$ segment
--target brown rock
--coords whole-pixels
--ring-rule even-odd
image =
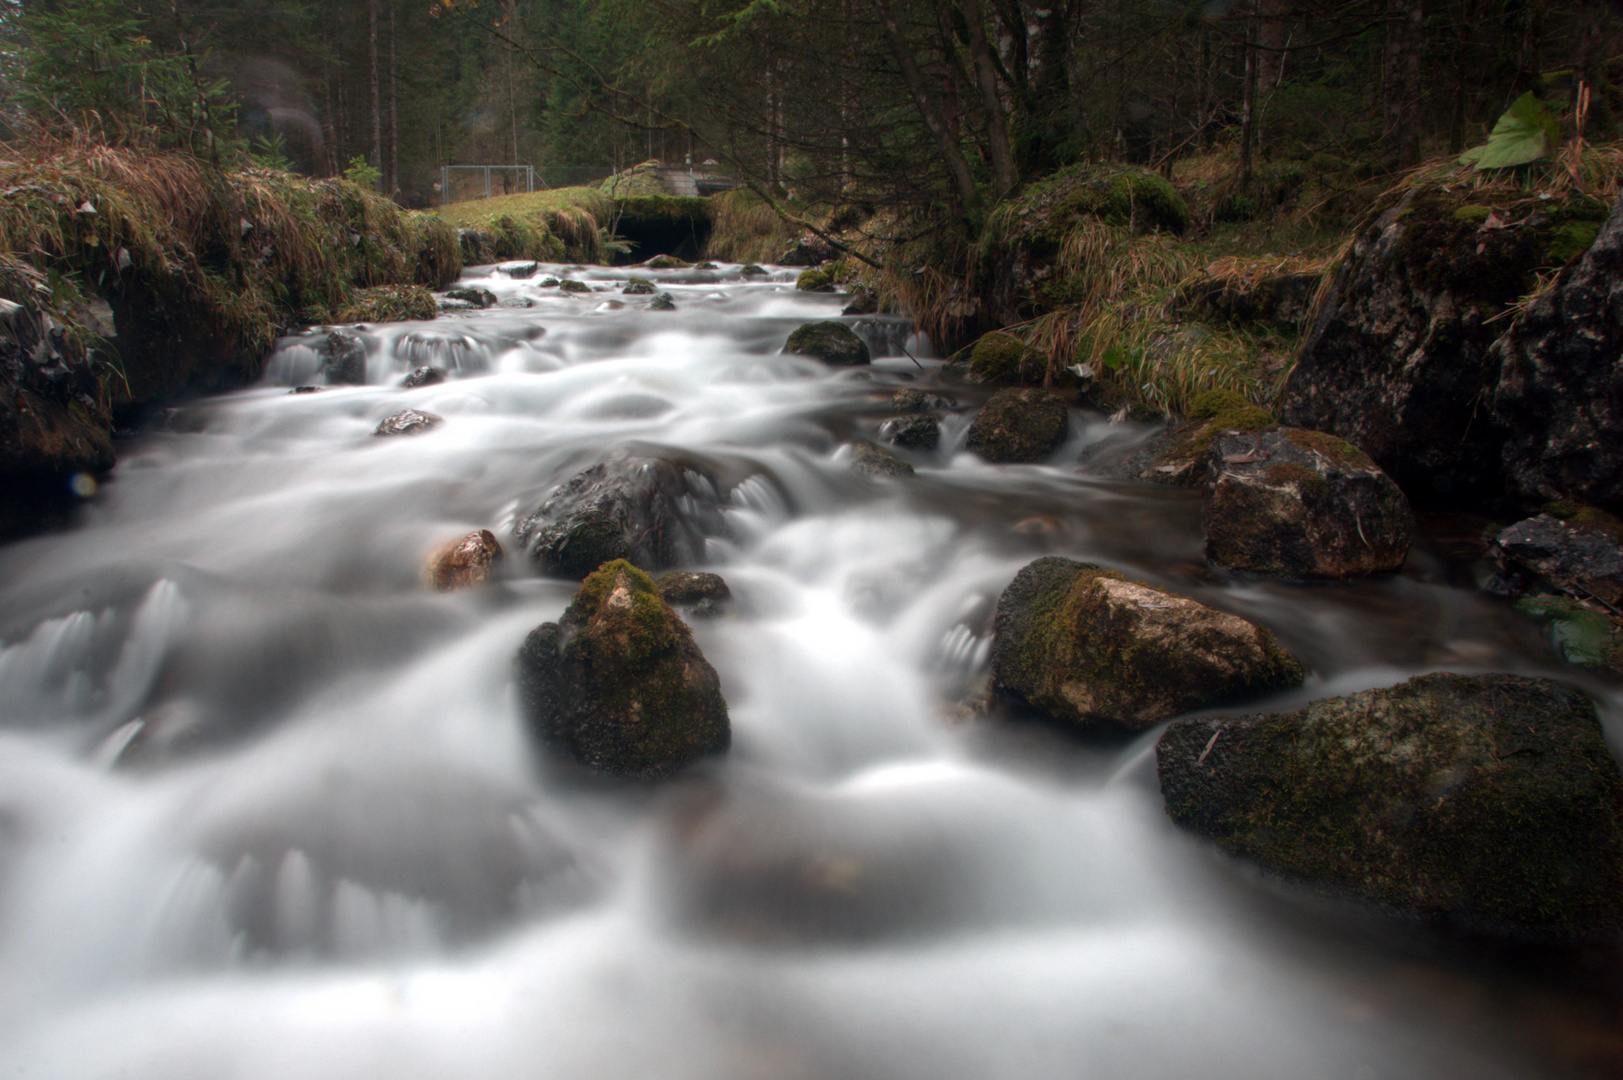
[[[484,583],[490,579],[493,565],[504,557],[503,549],[490,530],[478,530],[442,546],[435,551],[429,560],[430,585],[437,591],[447,591]]]
[[[444,423],[444,419],[436,414],[412,410],[404,410],[387,417],[377,425],[372,434],[378,436],[418,435],[429,431]]]
[[[1040,461],[1052,453],[1063,443],[1068,431],[1069,411],[1063,400],[1049,391],[1031,388],[1012,388],[995,393],[972,422],[966,436],[966,447],[988,461],[999,463],[1028,463]]]

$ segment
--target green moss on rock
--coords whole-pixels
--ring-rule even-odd
[[[790,334],[783,349],[787,353],[812,356],[826,363],[838,366],[866,365],[872,361],[868,345],[843,323],[830,320],[804,324]]]
[[[645,780],[665,776],[700,758],[727,750],[731,732],[718,678],[692,639],[691,632],[665,601],[647,575],[624,560],[616,560],[588,576],[558,623],[544,623],[525,639],[518,656],[520,687],[530,726],[548,749],[600,773]]]
[[[1181,596],[1131,581],[1095,565],[1057,557],[1043,557],[1023,568],[1000,597],[996,613],[992,657],[993,684],[1000,693],[1017,698],[1052,719],[1082,731],[1098,727],[1141,730],[1183,711],[1240,699],[1302,682],[1302,666],[1264,629]]]
[[[995,463],[1034,463],[1049,457],[1064,441],[1069,431],[1069,410],[1063,400],[1049,391],[1035,388],[1010,388],[994,394],[975,417],[966,434],[965,447],[986,460]]]
[[[1012,336],[1001,332],[993,332],[982,336],[971,349],[969,364],[972,375],[980,381],[1009,385],[1028,385],[1041,382],[1048,369],[1048,359],[1046,355]]]
[[[827,270],[820,268],[810,268],[799,274],[796,280],[796,287],[797,291],[820,292],[834,292],[834,284],[832,276]]]
[[[1317,701],[1296,712],[1182,721],[1171,725],[1157,746],[1158,771],[1169,814],[1178,824],[1214,841],[1226,851],[1302,883],[1424,917],[1509,933],[1561,938],[1614,933],[1623,926],[1623,784],[1589,700],[1550,680],[1504,675],[1469,677],[1443,673],[1417,677],[1397,686]]]

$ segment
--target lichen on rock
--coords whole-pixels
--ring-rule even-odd
[[[1022,701],[1048,717],[1078,729],[1143,730],[1181,712],[1237,700],[1301,683],[1304,669],[1267,631],[1245,620],[1083,562],[1052,556],[1038,559],[1021,570],[1000,597],[995,615],[992,666],[995,690]]]
[[[605,775],[635,779],[654,779],[666,776],[699,759],[726,751],[730,744],[730,726],[719,678],[692,638],[689,629],[662,598],[647,574],[619,559],[588,576],[558,623],[543,623],[527,636],[518,653],[518,678],[525,715],[530,728],[549,751]]]
[[[1470,677],[1441,673],[1416,677],[1394,687],[1316,701],[1296,712],[1180,721],[1170,726],[1157,745],[1158,772],[1168,814],[1180,825],[1215,842],[1225,851],[1296,881],[1419,916],[1515,934],[1562,938],[1614,933],[1623,926],[1623,782],[1589,700],[1551,680],[1508,675]]]

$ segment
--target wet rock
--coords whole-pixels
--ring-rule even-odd
[[[758,265],[754,264],[746,264],[740,271],[741,277],[746,279],[769,276],[769,272]]]
[[[537,287],[544,288],[555,288],[560,286],[560,279],[549,275],[540,279],[537,283]]]
[[[662,254],[654,257],[641,264],[649,269],[654,270],[685,269],[690,268],[691,264],[674,256]]]
[[[1549,589],[1583,599],[1592,599],[1614,607],[1623,606],[1623,523],[1602,511],[1569,504],[1554,504],[1545,512],[1503,529],[1492,539],[1489,552],[1507,579],[1517,582],[1517,592],[1536,582]]]
[[[1194,398],[1185,422],[1153,438],[1142,453],[1134,456],[1123,471],[1130,477],[1178,487],[1198,487],[1206,481],[1209,451],[1213,440],[1221,434],[1235,432],[1255,432],[1274,425],[1277,419],[1267,410],[1253,404],[1236,392],[1229,390],[1207,390]]]
[[[651,295],[655,293],[657,287],[653,281],[642,278],[631,278],[621,292],[627,295]]]
[[[982,336],[972,348],[969,361],[971,374],[976,380],[1006,385],[1030,385],[1042,382],[1049,368],[1047,355],[1002,332],[993,332]]]
[[[666,292],[656,296],[647,304],[646,311],[676,311],[676,305],[670,293]]]
[[[996,463],[1027,463],[1040,461],[1054,452],[1065,441],[1069,425],[1069,411],[1063,400],[1049,391],[1030,388],[1012,388],[997,392],[989,399],[971,423],[966,436],[966,447],[988,461]]]
[[[438,297],[437,302],[438,309],[442,312],[451,312],[479,310],[479,305],[467,301]]]
[[[533,278],[539,271],[539,263],[533,261],[524,263],[510,264],[500,267],[501,272],[514,279],[524,279]]]
[[[850,366],[865,365],[871,362],[870,350],[865,342],[844,324],[834,321],[822,321],[803,324],[789,335],[784,349],[786,353],[812,356],[826,363],[837,366]]]
[[[693,269],[704,271],[709,271],[718,270],[719,266],[715,263],[710,261],[704,261],[696,264]]]
[[[1136,582],[1091,564],[1058,557],[1043,557],[1024,567],[1000,596],[995,615],[991,665],[995,689],[1072,728],[1143,730],[1181,712],[1239,700],[1303,682],[1303,667],[1263,628],[1195,601]]]
[[[1461,185],[1416,184],[1361,228],[1288,380],[1282,402],[1282,421],[1292,426],[1327,431],[1361,447],[1420,505],[1495,497],[1504,487],[1503,454],[1507,432],[1499,417],[1513,412],[1510,397],[1495,411],[1502,358],[1489,349],[1507,326],[1501,317],[1537,284],[1538,271],[1563,263],[1562,237],[1590,201],[1582,198],[1544,201],[1534,215],[1522,204],[1475,205],[1496,196]],[[1561,428],[1548,423],[1548,405],[1530,398],[1525,431],[1541,442],[1549,431],[1561,442]],[[1554,335],[1564,335],[1567,313],[1553,315],[1543,322]]]
[[[322,387],[311,385],[303,385],[295,387],[288,392],[295,395],[316,393],[322,391]]]
[[[447,378],[447,372],[440,368],[429,365],[417,367],[406,377],[402,384],[403,388],[410,389],[419,388],[443,383]]]
[[[502,298],[497,305],[502,309],[527,309],[535,306],[535,301],[527,296],[516,295]]]
[[[797,291],[829,293],[834,291],[834,283],[831,275],[827,270],[817,267],[803,271],[796,279],[796,287]]]
[[[345,330],[333,330],[328,333],[319,349],[322,360],[322,372],[330,385],[364,385],[367,381],[367,359],[365,343],[358,335]]]
[[[1623,619],[1595,602],[1574,599],[1568,595],[1527,595],[1515,602],[1514,608],[1538,623],[1553,652],[1565,662],[1583,667],[1623,672]]]
[[[724,579],[715,573],[679,571],[666,572],[655,579],[654,584],[662,599],[673,607],[685,609],[691,616],[710,617],[719,614],[721,605],[731,600],[732,594]]]
[[[881,425],[881,436],[893,444],[907,449],[926,450],[936,450],[940,440],[940,424],[933,416],[919,414],[888,419]]]
[[[1224,434],[1211,441],[1203,510],[1207,558],[1222,566],[1252,573],[1297,578],[1345,579],[1398,570],[1406,557],[1415,532],[1414,518],[1404,493],[1362,451],[1332,436],[1289,428],[1274,427],[1255,433]]]
[[[905,388],[895,391],[891,399],[891,407],[899,412],[922,412],[953,407],[953,402],[946,398],[926,393],[915,388]]]
[[[446,290],[442,295],[447,299],[461,301],[482,309],[494,306],[498,303],[498,297],[489,290],[481,288],[461,288]]]
[[[1586,254],[1539,297],[1494,346],[1491,361],[1501,365],[1500,379],[1493,396],[1493,412],[1506,431],[1503,458],[1509,490],[1523,500],[1576,499],[1623,514],[1623,398],[1619,397],[1618,357],[1623,350],[1623,202],[1617,202]]]
[[[913,476],[915,471],[912,465],[886,450],[870,442],[860,441],[852,444],[852,456],[851,467],[858,472],[875,476]]]
[[[387,436],[418,435],[430,431],[444,423],[444,418],[436,414],[410,409],[394,413],[382,420],[372,432],[373,436]]]
[[[488,582],[491,576],[493,565],[504,557],[503,549],[492,532],[488,530],[479,530],[439,547],[430,558],[428,567],[430,584],[435,591],[448,591]]]
[[[519,541],[537,565],[548,575],[580,580],[609,560],[624,559],[650,571],[702,561],[705,537],[727,535],[716,479],[706,471],[659,458],[623,453],[589,467],[561,486],[516,529]]]
[[[591,291],[591,287],[587,283],[573,279],[563,279],[558,282],[558,288],[565,292],[574,293],[586,293]]]
[[[1169,815],[1178,824],[1214,841],[1226,852],[1300,882],[1423,917],[1497,931],[1563,938],[1614,933],[1623,926],[1623,784],[1589,700],[1551,680],[1505,675],[1469,677],[1443,673],[1416,677],[1397,686],[1317,701],[1296,712],[1180,721],[1170,726],[1157,745],[1158,772]]]
[[[778,265],[793,267],[815,267],[834,258],[836,253],[831,244],[819,238],[811,237],[802,237],[777,260]]]
[[[553,753],[605,775],[637,779],[666,777],[698,759],[727,751],[730,743],[730,725],[718,678],[683,623],[656,590],[646,574],[620,559],[589,575],[558,623],[544,623],[526,637],[518,656],[519,685],[527,721],[540,742]]]
[[[877,295],[869,289],[857,288],[851,295],[851,300],[841,311],[841,316],[866,315],[878,313],[879,307]]]

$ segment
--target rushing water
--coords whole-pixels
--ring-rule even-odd
[[[873,368],[837,371],[779,351],[793,326],[837,314],[842,298],[794,292],[791,270],[751,282],[726,269],[654,273],[679,309],[646,312],[611,270],[571,270],[600,290],[575,298],[480,267],[469,281],[534,304],[367,329],[369,384],[289,394],[318,376],[320,334],[282,342],[261,386],[182,409],[124,448],[120,466],[72,531],[0,548],[0,1076],[195,1078],[1044,1078],[1474,1078],[1608,1075],[1622,1063],[1611,953],[1531,957],[1312,901],[1226,862],[1169,825],[1156,790],[1150,737],[1085,746],[1041,726],[965,708],[985,682],[992,605],[1019,567],[1047,552],[1094,560],[1271,626],[1313,671],[1308,686],[1265,707],[1395,682],[1422,669],[1557,671],[1534,632],[1473,591],[1434,532],[1396,579],[1324,589],[1221,580],[1202,567],[1198,495],[1109,480],[1099,465],[1145,431],[1078,412],[1065,447],[1045,466],[990,466],[961,451],[965,426],[986,390],[959,381],[894,317],[848,319],[875,347]],[[515,559],[511,527],[576,471],[624,447],[678,458],[708,472],[724,508],[701,567],[723,573],[736,597],[723,616],[693,626],[727,693],[735,740],[728,760],[656,788],[591,785],[550,772],[528,743],[513,695],[512,657],[529,628],[559,615],[573,590]],[[916,477],[875,479],[852,470],[850,442],[874,437],[901,385],[947,397],[940,450],[912,455]],[[510,549],[498,583],[444,596],[423,587],[424,556],[442,542],[484,526]],[[372,438],[379,419],[408,406],[445,416],[443,427],[416,438]],[[453,372],[443,385],[405,391],[403,373],[428,362]],[[1616,693],[1590,684],[1611,727]]]

